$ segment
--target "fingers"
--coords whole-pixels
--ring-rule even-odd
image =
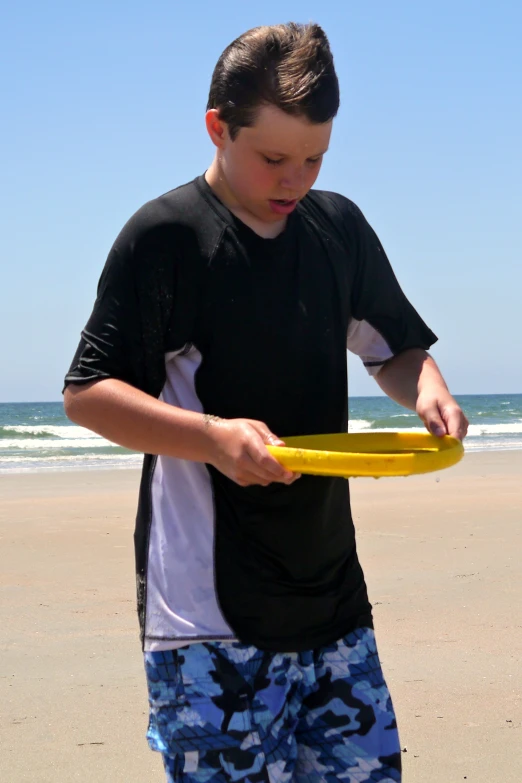
[[[438,437],[449,435],[461,440],[466,436],[469,424],[465,415],[455,401],[440,406],[437,400],[433,400],[431,403],[422,408],[417,411],[429,432]]]
[[[261,422],[255,421],[250,421],[251,426],[256,430],[262,439],[264,444],[268,445],[279,446],[284,446],[284,442],[277,436],[271,432],[267,426]]]
[[[239,419],[223,421],[220,426],[213,429],[211,433],[211,442],[213,446],[213,459],[208,460],[223,473],[241,486],[256,485],[266,486],[274,481],[290,485],[301,476],[285,469],[268,451],[267,445],[284,445],[283,441],[271,432],[264,423],[251,420]]]
[[[263,480],[271,482],[276,481],[288,484],[292,483],[298,476],[292,472],[285,469],[268,451],[263,443],[258,444],[254,442],[250,442],[248,449],[248,454],[252,464],[248,466],[248,470]]]
[[[462,410],[457,406],[445,411],[443,415],[445,419],[448,434],[462,441],[467,433],[469,424],[468,420]]]
[[[292,484],[298,477],[297,475],[283,470],[282,476],[276,476],[259,465],[250,455],[247,460],[243,461],[234,480],[241,486],[259,485],[265,487],[274,483],[282,483],[288,485]]]
[[[440,412],[438,406],[434,405],[423,412],[419,414],[429,432],[437,437],[441,437],[448,434],[445,422],[444,422]]]
[[[268,429],[264,423],[256,421],[249,422],[259,436],[259,442],[255,438],[249,443],[248,452],[249,456],[252,460],[252,464],[248,466],[249,473],[254,475],[258,480],[256,483],[261,483],[266,486],[267,484],[275,481],[289,485],[298,479],[300,475],[287,470],[270,454],[266,448],[267,445],[284,446],[284,442]]]

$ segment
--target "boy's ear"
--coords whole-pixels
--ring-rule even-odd
[[[206,112],[205,120],[207,131],[212,141],[217,148],[222,149],[225,143],[229,137],[228,132],[227,124],[220,119],[218,109],[211,109]]]

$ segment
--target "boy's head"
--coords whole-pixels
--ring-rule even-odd
[[[289,213],[312,186],[319,172],[322,156],[328,147],[332,122],[339,108],[339,86],[327,37],[317,24],[290,24],[255,28],[246,32],[228,46],[219,59],[213,74],[207,108],[207,129],[218,151],[217,157],[218,179],[215,184],[223,197],[264,222],[276,222]]]
[[[233,141],[241,128],[254,126],[258,111],[263,106],[273,106],[292,116],[297,116],[317,124],[326,123],[334,118],[339,108],[339,86],[327,37],[319,25],[290,23],[282,25],[259,27],[246,32],[231,43],[220,56],[212,76],[207,109],[216,109],[219,113],[221,120],[227,124],[230,137]]]

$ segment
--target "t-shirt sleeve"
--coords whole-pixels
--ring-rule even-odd
[[[112,247],[100,278],[93,310],[81,334],[81,338],[69,370],[65,377],[65,386],[110,378],[122,380],[137,388],[157,396],[162,386],[161,374],[164,367],[164,339],[166,319],[166,306],[172,297],[173,285],[167,263],[162,263],[163,243],[152,233],[136,231],[136,221],[131,219]]]
[[[360,357],[370,375],[376,375],[388,359],[408,349],[417,348],[427,349],[437,341],[437,337],[428,327],[406,297],[399,284],[384,250],[377,236],[360,211],[354,204],[348,201],[351,225],[354,235],[351,247],[356,266],[351,288],[351,318],[348,329],[347,348]]]

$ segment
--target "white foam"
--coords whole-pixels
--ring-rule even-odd
[[[74,439],[44,440],[46,439],[8,439],[4,438],[0,440],[0,452],[11,449],[47,451],[47,450],[72,448],[73,449],[98,449],[107,447],[112,448],[119,448],[116,445],[102,438]]]
[[[83,439],[101,439],[101,436],[83,427],[77,426],[63,426],[41,425],[26,426],[24,425],[7,425],[1,428],[5,431],[14,432],[21,434],[34,435],[49,435],[55,437],[70,439],[74,438]]]
[[[374,422],[366,420],[358,419],[353,419],[349,421],[348,428],[348,432],[359,432],[366,429],[370,428],[373,423]]]
[[[512,424],[508,423],[484,425],[475,424],[469,426],[468,434],[468,438],[477,438],[486,436],[509,435],[513,435],[522,434],[522,419],[520,422]],[[383,433],[398,432],[418,432],[422,433],[427,431],[425,427],[408,427],[403,429],[385,428],[372,428],[370,432],[379,432]],[[351,426],[348,431],[352,431]]]
[[[94,454],[74,455],[66,456],[68,455],[46,457],[6,456],[0,457],[0,464],[9,463],[41,463],[72,462],[91,462],[95,461],[106,462],[132,461],[136,462],[140,462],[144,459],[142,454],[130,453],[132,454],[106,455]]]
[[[483,424],[471,424],[468,431],[469,436],[473,437],[487,435],[514,434],[522,434],[522,419],[517,423]]]

